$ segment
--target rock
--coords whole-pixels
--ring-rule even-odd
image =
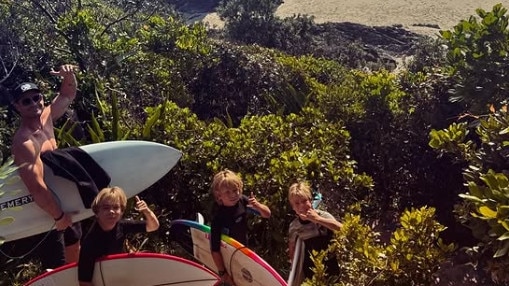
[[[393,70],[397,68],[399,64],[403,63],[402,58],[410,57],[415,54],[420,42],[426,38],[427,36],[411,32],[399,26],[373,27],[355,23],[344,22],[342,23],[327,23],[318,25],[318,29],[319,33],[315,36],[318,42],[327,42],[338,45],[336,48],[336,53],[342,53],[347,55],[352,52],[345,47],[357,44],[362,51],[360,54],[358,52],[353,57],[361,57],[366,63],[377,63],[381,66],[389,70]],[[334,43],[323,39],[335,39]],[[319,55],[327,57],[329,56],[323,53]],[[331,53],[332,59],[335,56]]]

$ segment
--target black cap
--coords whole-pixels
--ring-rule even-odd
[[[15,102],[26,92],[34,90],[37,91],[41,91],[35,83],[28,82],[24,82],[22,83],[16,87],[12,93],[11,98],[11,102]]]

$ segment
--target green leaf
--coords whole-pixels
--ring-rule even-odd
[[[468,200],[474,202],[480,203],[484,203],[485,202],[481,199],[475,196],[470,195],[466,194],[459,194],[460,197],[466,200]]]
[[[501,135],[503,135],[509,133],[509,127],[508,127],[506,128],[505,128],[498,133]]]
[[[482,206],[478,208],[479,213],[488,218],[496,218],[497,214],[497,212],[493,210],[486,206]]]
[[[439,32],[442,37],[443,38],[447,40],[452,38],[452,32],[448,30],[444,31],[441,31]]]
[[[118,101],[118,97],[117,95],[114,91],[111,95],[111,110],[112,116],[111,127],[112,129],[113,141],[117,141],[122,137],[120,133],[119,122],[119,114]]]
[[[143,138],[150,138],[150,136],[152,128],[159,119],[160,118],[162,105],[158,105],[156,109],[152,111],[152,114],[150,114],[144,125],[142,133],[143,134]]]
[[[487,174],[487,175],[481,177],[481,180],[485,182],[485,183],[489,188],[493,190],[497,190],[499,187],[498,182],[495,177],[491,174]]]
[[[497,238],[497,240],[501,241],[509,239],[509,231],[507,232],[504,233],[504,234]]]
[[[507,230],[509,231],[509,223],[506,221],[500,221],[499,223]]]
[[[509,241],[506,240],[503,245],[503,246],[499,248],[496,252],[493,257],[495,258],[504,256],[505,255],[506,255],[509,249]]]

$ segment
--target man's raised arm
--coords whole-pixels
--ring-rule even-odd
[[[51,116],[53,121],[54,121],[61,117],[65,112],[76,96],[77,90],[77,83],[75,74],[76,66],[67,64],[66,65],[62,65],[58,71],[50,71],[51,75],[58,76],[62,76],[62,81],[59,93],[55,98],[50,106],[51,110]]]

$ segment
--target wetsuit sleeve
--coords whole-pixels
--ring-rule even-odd
[[[78,266],[78,280],[85,282],[91,282],[93,277],[95,261],[100,256],[97,251],[97,248],[92,247],[94,243],[93,238],[89,237],[84,241],[81,246],[79,257]]]
[[[210,248],[211,252],[218,252],[220,251],[221,233],[222,226],[221,221],[218,215],[216,215],[212,221],[211,226],[210,244]]]
[[[140,220],[123,220],[121,222],[124,235],[130,233],[137,233],[146,232],[146,221]]]

